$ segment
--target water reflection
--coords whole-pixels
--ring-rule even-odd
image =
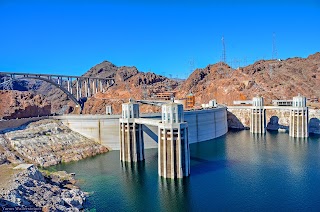
[[[121,162],[121,170],[123,181],[122,185],[123,191],[124,196],[125,194],[125,201],[127,201],[129,206],[136,210],[142,211],[140,210],[143,209],[143,206],[136,204],[138,203],[142,203],[146,201],[146,197],[145,193],[148,189],[145,183],[146,183],[146,176],[145,161],[138,161],[140,162],[135,162],[131,163],[127,162]]]
[[[191,206],[190,207],[191,198],[189,186],[190,182],[190,178],[176,179],[168,179],[160,177],[159,178],[159,197],[161,204],[161,211],[189,211]]]
[[[131,162],[133,163],[127,162],[121,162],[122,172],[123,176],[125,176],[126,181],[130,181],[130,183],[133,179],[136,183],[137,182],[142,185],[143,181],[143,179],[145,176],[145,161],[140,161],[138,162]]]

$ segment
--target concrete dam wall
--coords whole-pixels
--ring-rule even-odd
[[[119,121],[120,115],[64,115],[64,116],[53,117],[60,120],[71,129],[87,137],[96,141],[113,150],[120,150],[119,137]],[[185,111],[184,116],[185,121],[188,123],[189,129],[189,143],[194,143],[209,140],[226,134],[228,130],[227,119],[227,114],[226,107],[219,107],[219,108],[191,111]],[[158,127],[144,124],[143,129],[144,145],[145,149],[158,147]],[[141,114],[142,118],[161,120],[161,113],[156,113],[154,114]]]

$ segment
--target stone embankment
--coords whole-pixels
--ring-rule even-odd
[[[44,167],[54,165],[63,162],[77,161],[84,158],[107,152],[107,148],[71,130],[60,122],[56,120],[43,120],[29,124],[24,130],[20,130],[8,132],[0,136],[0,144],[2,144],[0,148],[0,158],[6,157],[9,159],[20,160],[24,160],[30,163]]]
[[[77,161],[84,158],[107,152],[107,148],[71,130],[59,121],[50,119],[31,123],[22,130],[9,131],[0,135],[0,208],[6,206],[12,207],[17,206],[37,207],[44,211],[78,211],[83,209],[83,203],[85,199],[84,193],[74,186],[75,181],[72,176],[64,172],[42,174],[35,165],[45,167],[58,164],[62,162]],[[14,165],[23,163],[28,163],[33,164],[22,171],[13,170]]]
[[[64,172],[60,172],[55,174],[50,174],[45,176],[33,165],[22,164],[24,165],[18,165],[25,169],[13,175],[4,188],[0,188],[0,208],[7,210],[11,210],[15,209],[19,210],[26,209],[32,209],[31,211],[41,210],[42,211],[79,211],[83,209],[83,204],[86,198],[86,194],[73,185],[75,181],[71,175]],[[5,165],[1,165],[0,168],[4,169],[9,168]]]
[[[288,130],[289,128],[290,114],[290,110],[276,109],[268,109],[266,112],[266,121],[268,130]],[[246,109],[238,108],[240,109],[232,108],[228,108],[228,114],[227,118],[228,122],[228,127],[236,129],[248,129],[250,125],[250,109]],[[320,109],[309,109],[309,132],[315,134],[320,134]]]

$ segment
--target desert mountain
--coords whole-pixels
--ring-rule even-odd
[[[156,93],[171,90],[175,90],[177,99],[185,98],[187,94],[192,93],[196,96],[196,101],[197,105],[207,102],[212,99],[217,99],[218,103],[232,104],[234,100],[241,100],[250,99],[257,95],[264,96],[266,104],[270,104],[272,99],[290,99],[299,93],[309,98],[320,98],[320,53],[316,53],[306,58],[291,58],[284,60],[260,60],[251,65],[234,69],[225,64],[221,63],[210,65],[204,68],[197,69],[184,81],[179,81],[167,78],[163,76],[148,72],[139,72],[136,67],[132,67],[124,66],[118,67],[108,61],[104,61],[88,70],[83,76],[102,77],[115,77],[115,82],[111,87],[105,88],[105,92],[101,93],[97,93],[94,97],[88,98],[84,105],[83,113],[88,114],[105,114],[105,109],[106,105],[112,105],[113,109],[113,113],[118,114],[121,112],[121,104],[130,98],[137,99],[152,98]],[[20,91],[15,91],[10,95],[6,92],[1,92],[0,97],[3,102],[8,102],[11,104],[5,106],[1,102],[1,117],[5,116],[10,117],[15,114],[31,113],[30,115],[44,107],[47,113],[59,113],[62,112],[69,113],[73,111],[74,105],[62,91],[45,82],[30,80],[19,81],[14,83],[14,89]],[[159,111],[160,108],[144,105],[140,107],[142,112],[152,112]],[[48,112],[48,105],[51,105],[51,111]],[[29,114],[23,114],[24,118]],[[32,108],[27,110],[24,108]]]
[[[265,103],[270,104],[272,99],[291,99],[299,93],[309,98],[320,97],[320,53],[316,53],[306,58],[291,58],[284,60],[260,60],[251,65],[234,69],[225,64],[218,64],[210,65],[202,69],[196,69],[182,85],[177,94],[177,98],[182,98],[191,92],[195,95],[197,104],[206,103],[211,99],[216,99],[220,103],[231,105],[234,100],[240,100],[251,99],[258,94],[265,98]]]

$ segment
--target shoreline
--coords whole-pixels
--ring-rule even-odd
[[[40,171],[34,164],[21,164],[13,168],[11,164],[2,164],[0,168],[9,171],[10,169],[15,171],[11,174],[11,178],[7,183],[5,187],[0,189],[0,208],[7,210],[14,209],[18,207],[23,209],[28,208],[33,208],[33,210],[50,211],[63,211],[71,209],[74,211],[79,211],[84,209],[84,203],[87,197],[87,193],[81,191],[79,187],[74,185],[76,182],[74,178],[74,174],[69,174],[64,171],[52,172],[47,174],[43,171]]]
[[[64,171],[58,171],[52,172],[47,169],[48,167],[62,163],[75,162],[90,157],[110,151],[105,147],[71,130],[59,121],[50,119],[46,119],[27,124],[16,128],[10,129],[0,133],[0,171],[1,175],[0,184],[0,208],[5,206],[12,207],[32,207],[36,212],[40,207],[42,211],[64,211],[68,209],[75,211],[83,210],[87,194],[75,185],[74,173],[69,174]]]

